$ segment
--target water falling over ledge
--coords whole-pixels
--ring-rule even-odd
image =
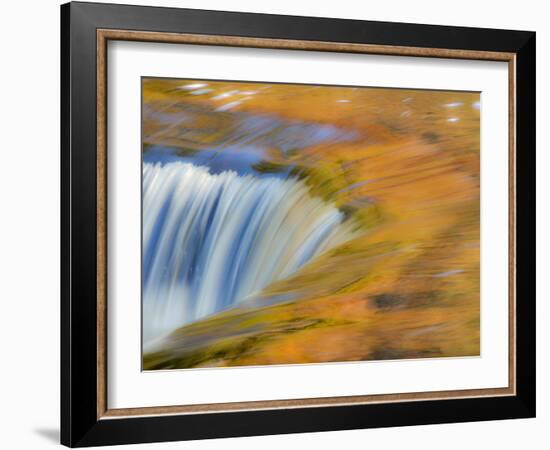
[[[145,348],[162,336],[179,327],[236,305],[257,294],[271,283],[288,277],[313,258],[353,237],[350,227],[343,223],[344,215],[336,207],[310,195],[304,183],[300,180],[271,177],[240,176],[231,171],[213,174],[206,168],[180,162],[173,162],[165,165],[145,163],[143,169],[143,340]]]

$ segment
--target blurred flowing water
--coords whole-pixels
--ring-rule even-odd
[[[182,161],[143,163],[143,317],[147,318],[143,324],[143,342],[146,349],[160,338],[178,327],[239,304],[256,295],[271,282],[288,277],[313,258],[327,250],[353,237],[352,225],[344,221],[344,214],[335,207],[310,195],[304,183],[298,179],[263,176],[241,175],[231,170],[213,174],[208,167],[196,166]]]
[[[219,112],[203,106],[186,104],[172,105],[172,110],[161,112],[145,105],[143,113],[149,127],[144,134],[144,141],[151,144],[165,144],[169,142],[180,148],[216,151],[251,149],[260,153],[265,157],[265,149],[276,149],[286,155],[295,150],[330,142],[335,143],[352,142],[360,137],[356,130],[342,129],[333,125],[291,120],[267,114],[256,114],[234,111]]]

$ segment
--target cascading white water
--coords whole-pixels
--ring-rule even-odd
[[[352,233],[349,226],[343,225],[343,214],[335,207],[310,195],[304,183],[298,180],[270,177],[240,176],[231,171],[214,174],[209,173],[208,168],[180,162],[173,162],[165,165],[144,163],[143,170],[143,338],[145,346],[178,327],[237,304],[258,293],[270,283],[288,277],[313,258],[329,248],[350,239]]]

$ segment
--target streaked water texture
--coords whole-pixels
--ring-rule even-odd
[[[209,173],[208,168],[180,162],[174,162],[163,165],[144,163],[143,168],[143,312],[145,318],[143,334],[145,347],[164,334],[188,323],[236,305],[259,292],[270,283],[287,277],[325,250],[348,240],[353,234],[348,226],[341,225],[345,216],[337,209],[318,198],[313,198],[300,180],[269,177],[240,176],[231,171],[214,174]]]
[[[160,370],[332,362],[475,356],[480,354],[480,123],[483,108],[479,93],[450,91],[307,85],[261,82],[226,81],[142,78],[142,175],[143,179],[142,240],[142,302],[143,370]]]

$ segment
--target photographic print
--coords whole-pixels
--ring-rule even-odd
[[[476,92],[423,90],[143,77],[142,86],[142,369],[155,370],[480,356],[480,94]]]

